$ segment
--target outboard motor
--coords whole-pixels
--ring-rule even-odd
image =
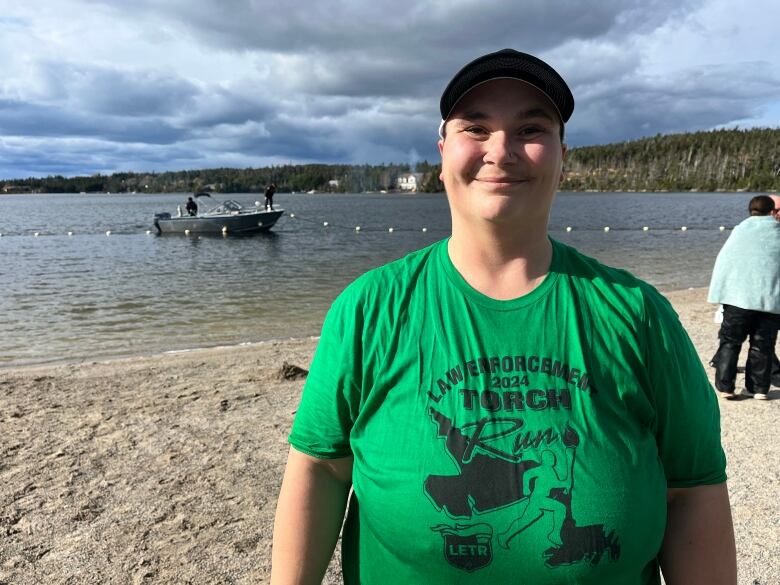
[[[160,213],[154,213],[154,225],[157,230],[157,235],[161,235],[162,231],[159,224],[159,220],[167,220],[171,219],[171,214],[167,212]]]

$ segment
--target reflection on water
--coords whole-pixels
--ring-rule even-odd
[[[444,195],[280,195],[275,200],[297,218],[283,217],[272,232],[251,237],[147,236],[153,213],[172,210],[186,198],[179,195],[53,195],[0,197],[0,306],[0,364],[95,358],[317,334],[328,305],[343,287],[361,273],[447,236],[450,222]],[[751,194],[559,194],[551,218],[551,235],[609,264],[626,268],[663,289],[706,286],[714,259],[728,233],[717,230],[720,225],[731,227],[743,218]],[[258,195],[231,196],[243,203],[252,203]]]

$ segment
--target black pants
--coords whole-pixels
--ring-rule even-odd
[[[780,359],[778,359],[777,353],[775,353],[773,359],[771,382],[773,386],[780,387]]]
[[[780,361],[776,353],[772,356],[771,367],[771,385],[776,387],[780,387]],[[748,370],[746,365],[746,387],[749,391],[754,392],[750,378],[749,370]]]
[[[729,305],[724,305],[723,320],[719,333],[720,344],[711,364],[715,366],[715,388],[722,392],[734,392],[738,358],[745,339],[749,337],[749,349],[746,368],[746,388],[753,393],[767,393],[769,389],[774,349],[780,323],[780,315],[744,309]]]

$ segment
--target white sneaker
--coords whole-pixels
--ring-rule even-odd
[[[761,400],[770,400],[768,393],[757,393],[753,394],[754,399]]]

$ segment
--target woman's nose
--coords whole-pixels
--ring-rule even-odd
[[[516,156],[511,137],[508,133],[502,131],[500,132],[493,132],[486,144],[486,148],[485,155],[483,160],[488,163],[499,164],[505,164],[515,162]]]

